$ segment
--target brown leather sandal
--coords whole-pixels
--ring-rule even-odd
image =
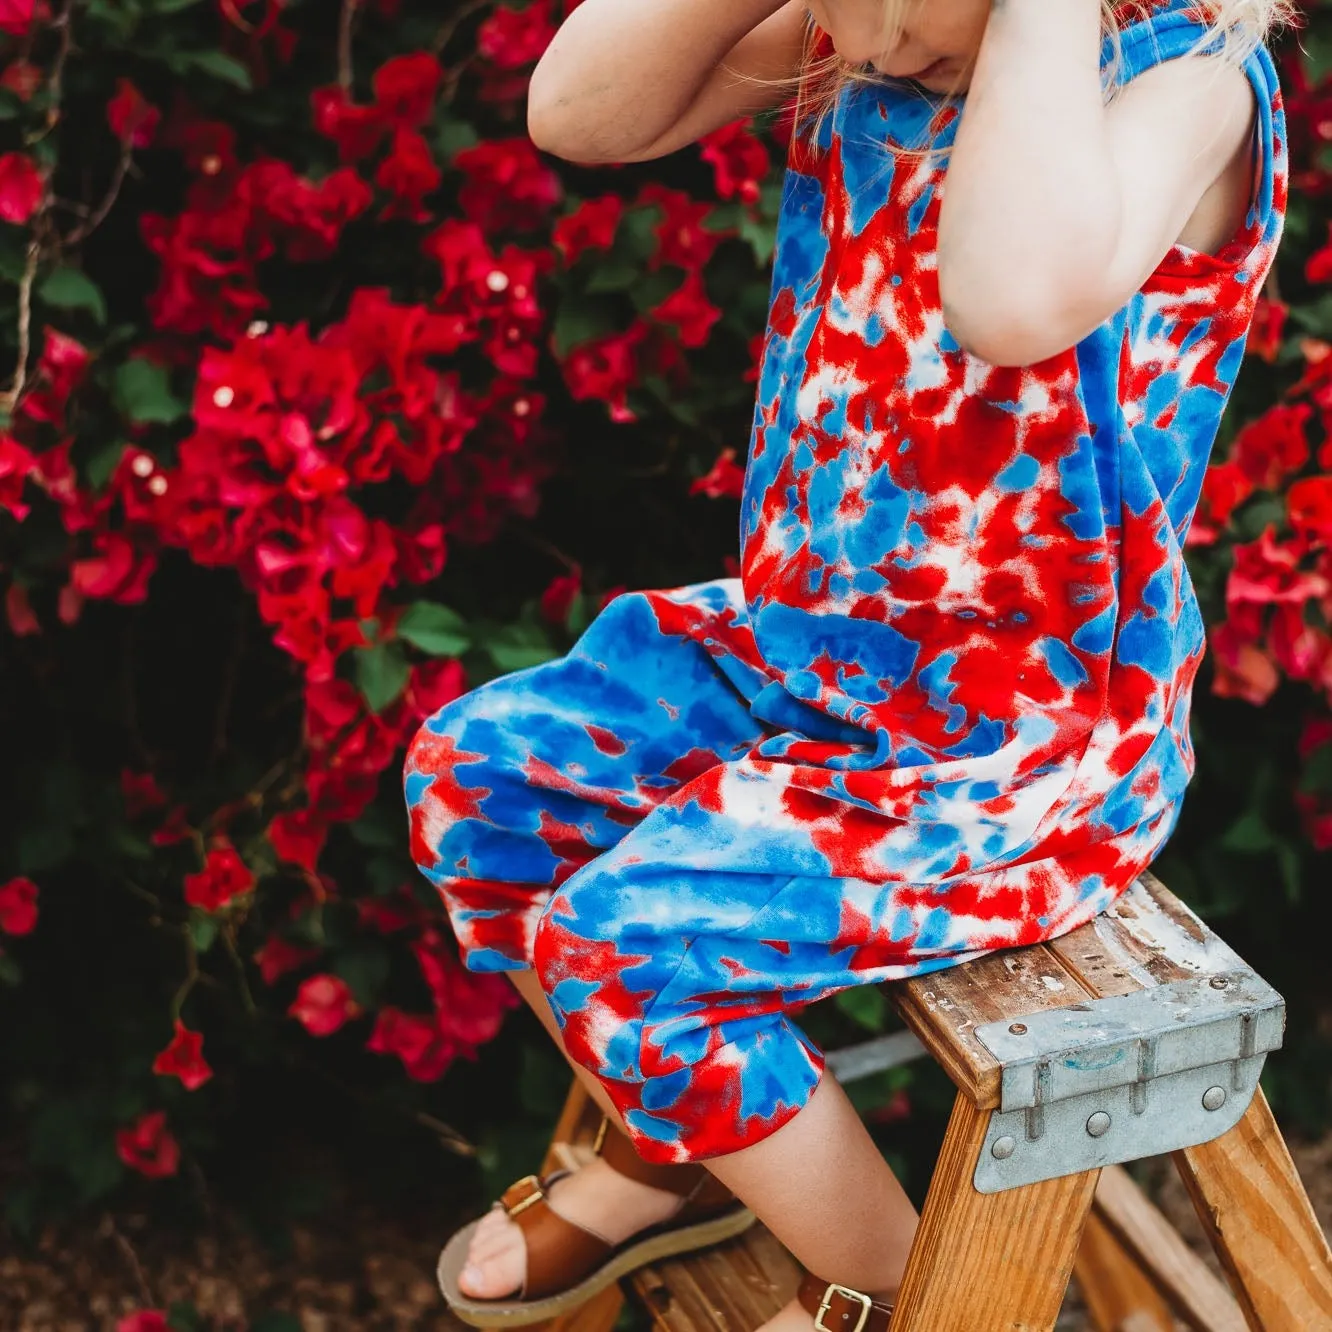
[[[547,1189],[569,1171],[561,1171],[541,1179],[531,1175],[510,1186],[499,1203],[523,1232],[527,1253],[526,1280],[517,1292],[486,1301],[462,1294],[458,1282],[477,1221],[454,1234],[440,1255],[437,1273],[440,1287],[454,1314],[470,1325],[484,1328],[521,1326],[565,1314],[641,1265],[709,1246],[740,1234],[754,1223],[755,1217],[701,1165],[656,1165],[643,1161],[619,1126],[606,1120],[599,1135],[595,1151],[612,1169],[633,1180],[678,1195],[682,1205],[666,1222],[635,1234],[618,1246],[560,1216],[547,1203]]]
[[[797,1289],[797,1300],[804,1309],[813,1316],[817,1332],[889,1332],[894,1306],[874,1299],[869,1295],[806,1273]]]

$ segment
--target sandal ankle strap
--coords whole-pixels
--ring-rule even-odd
[[[827,1282],[813,1274],[805,1273],[797,1292],[798,1303],[814,1317],[816,1332],[889,1332],[894,1306],[842,1285]]]

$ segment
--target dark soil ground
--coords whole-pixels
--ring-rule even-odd
[[[187,1301],[227,1332],[242,1332],[258,1314],[282,1311],[294,1316],[303,1332],[429,1332],[460,1327],[443,1312],[432,1278],[433,1262],[447,1226],[366,1211],[338,1214],[295,1229],[289,1252],[280,1258],[222,1217],[208,1235],[183,1236],[149,1228],[143,1217],[105,1215],[97,1225],[44,1234],[36,1246],[0,1248],[0,1332],[113,1332],[120,1318],[136,1310]],[[1332,1228],[1332,1134],[1319,1142],[1293,1144],[1297,1164],[1326,1231]],[[1147,1163],[1148,1188],[1194,1246],[1206,1250],[1189,1202],[1167,1162]],[[1091,1332],[1073,1291],[1059,1325],[1061,1332]]]

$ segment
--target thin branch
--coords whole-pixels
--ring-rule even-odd
[[[115,203],[132,164],[133,158],[132,147],[128,141],[122,145],[122,152],[111,181],[106,192],[98,205],[64,240],[64,246],[71,247],[79,245],[104,222]]]
[[[432,53],[440,57],[463,23],[475,13],[491,5],[494,0],[470,0],[456,11],[439,29],[431,46]]]
[[[171,1014],[173,1023],[180,1019],[184,1003],[200,976],[197,951],[187,923],[182,932],[186,943],[188,966],[187,974],[173,997],[171,1004]]]
[[[103,1215],[99,1231],[102,1236],[113,1240],[130,1270],[137,1286],[140,1299],[146,1306],[152,1306],[157,1304],[136,1251],[130,1241],[119,1228],[112,1213],[108,1212]]]
[[[349,95],[353,84],[352,32],[360,0],[342,0],[338,39],[338,82],[341,89]]]
[[[11,413],[16,409],[27,382],[27,368],[31,344],[32,292],[42,252],[40,239],[35,233],[29,241],[26,256],[25,269],[18,287],[18,315],[16,364],[10,386],[0,397],[0,410]]]

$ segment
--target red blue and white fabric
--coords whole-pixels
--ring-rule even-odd
[[[1254,202],[1240,234],[1217,256],[1175,247],[1128,305],[1074,348],[1032,368],[993,368],[962,351],[944,326],[936,275],[936,224],[957,113],[904,86],[848,85],[816,136],[792,140],[741,518],[742,578],[616,598],[565,658],[486,684],[429,719],[410,748],[405,780],[414,858],[441,893],[470,968],[536,969],[574,1056],[603,1080],[645,1158],[675,1162],[732,1152],[776,1130],[802,1107],[820,1078],[822,1058],[791,1018],[802,1006],[846,987],[902,978],[1069,931],[1103,911],[1155,857],[1173,829],[1193,766],[1187,721],[1205,634],[1181,550],[1285,211],[1286,153],[1279,89],[1270,57],[1259,50],[1245,64],[1257,105]],[[1123,32],[1117,67],[1122,80],[1193,49],[1204,30],[1189,5],[1169,3]],[[928,140],[936,153],[894,155]]]

